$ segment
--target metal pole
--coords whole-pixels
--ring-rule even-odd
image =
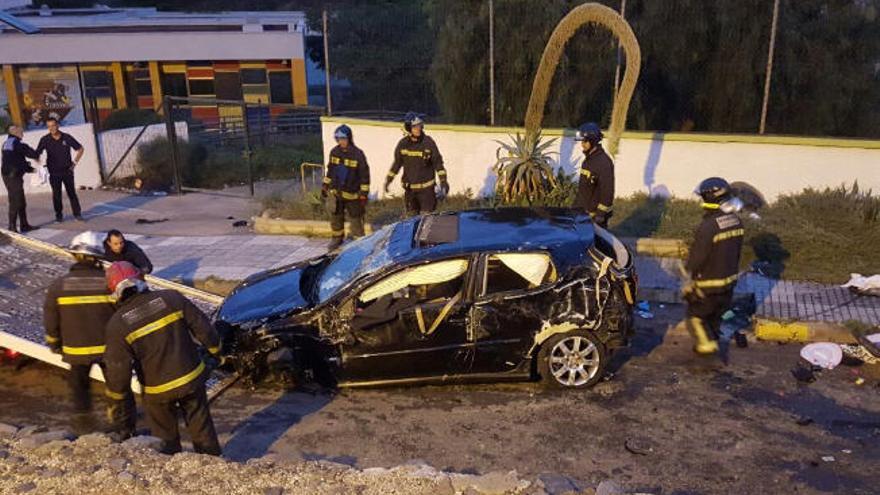
[[[779,8],[780,0],[775,0],[774,3],[769,46],[768,51],[768,57],[765,78],[763,100],[759,128],[759,134],[764,134],[766,129],[766,118],[767,114],[774,56],[775,42],[778,22]]]
[[[613,98],[616,102],[617,95],[619,90],[620,80],[620,71],[622,60],[622,52],[619,40],[617,43],[616,63],[614,83],[614,93]],[[626,0],[621,0],[620,14],[625,20],[626,10]]]
[[[253,169],[251,157],[250,134],[249,129],[249,121],[247,111],[247,103],[243,100],[241,103],[241,109],[243,117],[244,145],[244,153],[247,166],[248,174],[249,190],[252,197],[255,195]]]
[[[324,53],[325,76],[326,98],[327,116],[332,115],[331,84],[330,79],[329,41],[328,18],[326,8],[322,13],[323,23],[323,31]]]
[[[495,94],[494,73],[495,69],[494,56],[494,4],[493,0],[489,0],[489,59],[490,99],[490,125],[495,126]]]
[[[173,171],[175,179],[176,194],[182,195],[182,183],[179,164],[179,156],[177,146],[177,142],[176,129],[174,125],[172,113],[172,104],[171,97],[166,95],[164,99],[163,107],[165,116],[166,132],[169,145]]]

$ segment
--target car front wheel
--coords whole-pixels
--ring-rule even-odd
[[[555,388],[589,388],[602,378],[607,360],[607,352],[604,345],[588,332],[578,330],[556,335],[544,342],[538,355],[538,370],[542,380],[546,385]]]

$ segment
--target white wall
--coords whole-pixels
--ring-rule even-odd
[[[106,131],[99,133],[98,139],[101,148],[105,177],[110,172],[137,136],[143,127],[139,126],[130,128]],[[139,157],[139,145],[167,135],[165,123],[160,123],[149,126],[114,174],[112,179],[118,179],[135,175],[136,167]],[[176,133],[179,140],[188,140],[188,127],[186,122],[175,122]]]
[[[621,141],[616,162],[616,196],[626,196],[638,191],[688,198],[701,179],[715,175],[734,181],[745,181],[756,187],[771,201],[781,194],[799,192],[807,187],[821,188],[850,184],[857,179],[861,188],[880,191],[880,142],[855,140],[745,136],[627,133]],[[439,125],[429,125],[426,130],[435,140],[444,158],[452,191],[461,192],[467,189],[483,195],[493,192],[495,178],[491,171],[498,145],[495,140],[508,141],[507,135],[516,129]],[[330,150],[334,145],[333,130],[343,122],[352,128],[355,142],[365,153],[371,168],[371,192],[382,196],[381,188],[392,161],[394,147],[402,136],[402,125],[334,117],[323,119],[322,129],[325,163]],[[558,139],[553,149],[558,155],[558,164],[573,173],[583,159],[578,145],[570,134],[557,129],[544,131],[549,137]],[[391,192],[401,194],[399,175]]]
[[[75,170],[75,181],[77,186],[97,187],[101,184],[99,159],[91,123],[84,124],[62,127],[62,131],[72,135],[84,148],[84,153],[82,158]],[[37,174],[26,174],[24,182],[26,194],[42,192],[50,192],[52,188],[47,184],[37,187],[31,186],[31,179]],[[32,147],[36,148],[40,138],[48,132],[44,129],[25,132],[23,141]],[[45,163],[46,153],[43,153],[39,162],[40,167]],[[5,187],[0,187],[0,196],[5,197],[7,193]],[[7,137],[4,133],[0,138],[0,142],[4,142]],[[36,169],[38,164],[31,159],[31,163]]]

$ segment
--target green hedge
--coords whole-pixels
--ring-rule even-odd
[[[149,124],[161,123],[163,120],[157,113],[152,110],[129,108],[112,111],[101,123],[102,130],[125,129],[123,128],[140,127]]]
[[[849,273],[876,274],[880,264],[880,198],[869,191],[861,191],[855,186],[821,190],[808,189],[797,194],[783,196],[757,212],[757,216],[741,213],[747,229],[742,264],[744,268],[757,259],[771,264],[784,278],[839,284],[849,279]],[[677,238],[690,243],[703,214],[699,202],[694,200],[651,198],[644,194],[636,194],[625,198],[616,198],[614,206],[615,213],[610,222],[610,229],[619,237]],[[315,191],[307,195],[273,196],[264,199],[263,206],[274,210],[274,215],[282,218],[319,220],[327,218],[319,193]],[[404,209],[401,197],[369,202],[366,220],[375,225],[383,225],[402,219]],[[495,198],[475,198],[469,194],[451,195],[439,205],[441,210],[450,210],[496,206]]]

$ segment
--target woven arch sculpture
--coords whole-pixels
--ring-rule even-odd
[[[589,24],[596,24],[611,31],[620,43],[626,56],[626,66],[624,76],[613,104],[612,115],[607,142],[609,151],[613,156],[617,153],[620,137],[625,127],[627,113],[639,75],[641,54],[639,44],[631,27],[623,17],[613,9],[597,3],[587,3],[574,8],[558,23],[546,45],[535,77],[526,113],[525,122],[526,133],[534,133],[540,130],[550,87],[560,58],[569,39],[583,26]]]

